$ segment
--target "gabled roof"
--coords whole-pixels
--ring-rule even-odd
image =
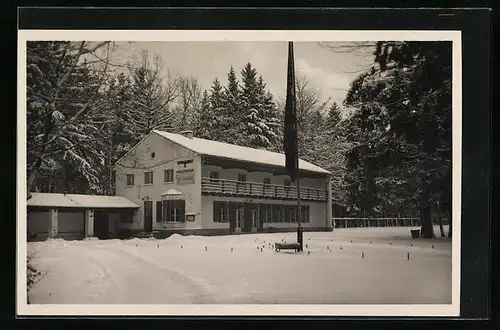
[[[183,194],[183,193],[177,190],[173,189],[168,189],[168,190],[164,192],[159,196],[178,196]]]
[[[178,134],[155,130],[153,132],[200,155],[205,155],[261,164],[274,166],[285,167],[285,155],[280,153],[246,147],[210,140],[197,138],[195,137],[191,138]],[[320,167],[300,159],[299,162],[299,169],[312,172],[330,174],[330,172]]]
[[[32,197],[27,200],[27,206],[38,207],[48,207],[71,208],[139,208],[139,206],[124,197],[118,196],[85,195],[79,194],[69,194],[47,193],[32,193]]]

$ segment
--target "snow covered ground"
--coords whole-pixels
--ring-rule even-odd
[[[452,274],[451,243],[450,239],[412,240],[408,228],[339,228],[332,232],[304,232],[304,253],[275,252],[272,244],[283,240],[291,242],[296,240],[296,233],[258,234],[212,237],[174,235],[164,240],[151,239],[66,241],[57,239],[43,242],[28,243],[28,253],[35,255],[31,263],[47,275],[30,291],[30,302],[34,304],[265,304],[451,304],[452,292],[451,282]],[[439,237],[439,227],[434,230]]]

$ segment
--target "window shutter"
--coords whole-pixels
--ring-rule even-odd
[[[163,220],[163,214],[162,201],[157,201],[156,204],[156,221],[157,223],[161,223]]]
[[[213,204],[213,222],[219,222],[218,217],[219,219],[218,207],[218,203],[214,201]]]
[[[184,200],[180,200],[178,201],[179,217],[179,221],[181,222],[185,222],[185,202]]]

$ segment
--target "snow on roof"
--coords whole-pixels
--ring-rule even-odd
[[[124,197],[118,196],[107,196],[93,195],[71,194],[43,193],[32,193],[32,197],[27,202],[27,206],[48,207],[75,208],[139,208],[139,206]]]
[[[276,166],[285,167],[285,155],[280,153],[246,147],[210,140],[193,137],[193,139],[182,135],[155,130],[153,132],[198,154],[226,158],[243,161]],[[313,172],[330,174],[330,172],[320,167],[300,159],[299,162],[299,169]]]
[[[174,189],[168,189],[168,190],[162,193],[161,196],[173,196],[182,195],[182,192],[179,191]]]

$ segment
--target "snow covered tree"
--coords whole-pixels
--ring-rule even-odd
[[[229,143],[236,144],[240,144],[243,139],[242,124],[244,120],[242,98],[240,86],[234,68],[231,66],[228,76],[228,83],[224,90],[223,98],[224,98],[223,110],[221,116],[222,135],[220,140]]]
[[[207,123],[211,130],[210,134],[213,140],[221,141],[223,134],[224,127],[222,123],[223,122],[224,106],[224,92],[223,87],[217,77],[213,82],[210,92],[209,102],[210,112],[213,116],[208,123]]]
[[[259,76],[258,85],[259,114],[261,119],[260,126],[260,134],[265,142],[264,146],[267,150],[276,151],[281,150],[282,144],[282,128],[280,123],[278,111],[272,94],[266,89],[266,84],[264,81],[262,76]]]
[[[339,124],[342,118],[341,113],[341,109],[339,105],[335,102],[333,102],[328,111],[327,118],[327,125],[330,127],[334,127]]]
[[[32,190],[39,190],[59,192],[70,191],[99,191],[96,168],[100,162],[99,153],[90,141],[93,135],[97,134],[101,127],[93,121],[93,116],[100,105],[99,91],[107,79],[109,64],[108,57],[111,49],[111,42],[60,42],[32,41],[27,43],[27,141],[28,199]],[[94,56],[100,60],[88,64],[86,56]],[[104,54],[95,55],[101,50]]]
[[[195,136],[206,139],[212,139],[212,126],[214,118],[214,114],[212,111],[210,104],[210,97],[208,91],[204,90],[199,109],[196,113],[195,118],[195,123],[193,131]]]
[[[433,208],[439,207],[451,217],[450,199],[451,189],[451,43],[441,42],[379,42],[375,54],[375,63],[379,66],[355,79],[346,98],[346,105],[357,108],[356,112],[348,121],[351,128],[351,139],[356,142],[347,154],[352,175],[349,179],[352,183],[350,191],[353,198],[358,198],[360,189],[356,184],[355,173],[365,172],[365,196],[376,196],[377,200],[367,201],[368,207],[381,206],[397,209],[407,206],[420,214],[423,237],[434,237],[431,215]]]
[[[194,133],[198,137],[217,141],[221,141],[221,137],[223,136],[223,128],[221,115],[224,111],[224,92],[223,87],[217,77],[213,82],[210,91],[205,90],[202,98],[200,102],[200,106],[197,112]]]
[[[262,147],[264,142],[260,139],[259,132],[260,122],[258,109],[259,107],[259,102],[258,98],[259,94],[259,88],[257,78],[257,73],[256,68],[252,67],[251,63],[247,63],[241,71],[242,89],[242,114],[243,118],[241,130],[244,140],[240,141],[240,144],[249,147]]]
[[[272,150],[278,149],[279,131],[280,126],[279,116],[272,96],[267,90],[262,76],[258,76],[256,69],[252,67],[250,62],[241,70],[242,82],[242,108],[244,115],[244,125],[241,129],[245,138],[240,144],[251,147]]]
[[[155,129],[167,131],[172,131],[173,127],[172,105],[179,95],[179,86],[178,79],[174,77],[168,72],[163,76],[161,57],[155,55],[153,61],[150,61],[148,52],[146,50],[139,61],[130,67],[131,83],[131,95],[129,100],[126,105],[125,117],[127,121],[126,131],[132,136],[135,143],[139,141],[146,135]]]

